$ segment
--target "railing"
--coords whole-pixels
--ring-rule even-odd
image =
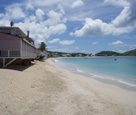
[[[35,53],[28,52],[24,51],[20,51],[19,49],[19,51],[15,50],[0,50],[0,58],[15,58],[13,57],[19,58],[17,57],[22,58],[36,58],[37,56],[37,54]]]
[[[20,51],[16,50],[0,50],[0,57],[20,57]]]
[[[24,51],[20,51],[23,53],[21,53],[21,57],[26,58],[24,57],[29,58],[36,58],[37,56],[37,54],[35,53],[28,52]]]

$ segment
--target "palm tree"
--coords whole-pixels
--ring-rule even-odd
[[[46,44],[43,42],[41,42],[40,49],[41,51],[45,51],[46,47]]]

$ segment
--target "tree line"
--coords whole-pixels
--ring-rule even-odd
[[[122,53],[120,53],[112,51],[102,51],[98,53],[94,54],[97,56],[136,56],[136,49]]]

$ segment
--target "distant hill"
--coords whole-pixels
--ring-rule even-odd
[[[120,53],[112,51],[102,51],[98,53],[94,54],[97,56],[136,56],[136,49],[122,53]],[[91,56],[91,54],[79,53],[72,53],[62,52],[52,51],[48,51],[49,57],[63,57],[65,54],[71,57],[78,57]]]
[[[102,51],[94,55],[99,56],[121,56],[122,54],[117,52],[111,51]]]
[[[136,49],[129,51],[123,53],[123,56],[136,56]]]
[[[136,56],[136,49],[134,50],[129,51],[122,53],[120,53],[112,51],[102,51],[94,55],[99,56]]]
[[[72,53],[62,52],[52,51],[48,51],[50,57],[63,57],[64,54],[68,54],[70,57],[74,57],[83,56],[83,57],[88,55],[84,53]]]

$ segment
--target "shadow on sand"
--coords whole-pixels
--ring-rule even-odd
[[[9,69],[19,71],[23,71],[29,68],[30,67],[34,66],[36,63],[36,61],[43,62],[45,62],[45,59],[39,59],[41,60],[37,60],[30,63],[32,64],[27,65],[19,64],[12,64],[5,68],[0,67],[0,69]]]
[[[10,65],[4,69],[9,69],[19,71],[23,71],[29,68],[30,67],[34,66],[35,64],[36,63],[31,63],[31,64],[26,66],[24,65],[14,64]],[[3,69],[3,68],[2,67],[2,69]]]

